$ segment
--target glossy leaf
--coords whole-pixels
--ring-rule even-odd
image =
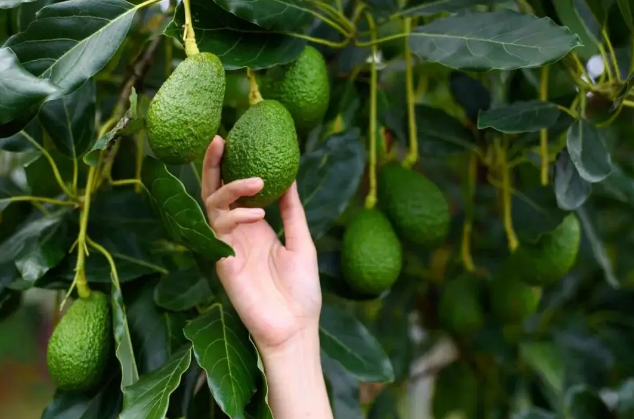
[[[138,418],[151,419],[161,419],[165,418],[167,412],[170,396],[176,389],[180,383],[182,376],[189,367],[191,360],[191,345],[187,345],[172,356],[165,364],[158,369],[148,374],[143,376],[134,384],[128,387],[124,388],[124,397],[123,408],[120,419],[134,419]]]
[[[117,50],[128,32],[135,13],[138,7],[124,0],[105,0],[96,2],[91,0],[70,0],[45,7],[38,13],[36,18],[26,30],[8,39],[5,45],[14,51],[22,65],[34,75],[49,79],[56,84],[66,93],[72,92],[103,68]],[[46,53],[43,54],[42,45],[46,45]]]
[[[148,156],[144,161],[142,173],[142,180],[149,194],[153,208],[160,216],[167,232],[173,239],[186,247],[211,261],[216,261],[223,257],[234,256],[234,250],[224,242],[219,240],[207,222],[204,214],[195,199],[188,195],[182,183],[168,171],[165,165],[155,158]]]
[[[202,0],[191,0],[192,18],[196,23],[195,28],[197,44],[201,51],[213,53],[221,59],[225,69],[230,70],[246,67],[256,70],[268,68],[280,64],[285,64],[295,59],[303,50],[306,44],[304,40],[278,33],[268,33],[257,26],[239,18],[224,10],[212,1]],[[182,39],[182,26],[184,22],[184,10],[181,2],[176,12],[174,19],[166,29],[165,34],[179,40]],[[278,3],[272,0],[261,0],[261,3]]]
[[[573,210],[578,208],[585,203],[591,192],[591,184],[582,178],[570,157],[567,150],[562,150],[558,157],[555,165],[554,188],[557,201],[559,207],[564,210]]]
[[[265,372],[262,358],[256,345],[251,336],[249,337],[257,356],[257,366],[260,373],[260,382],[257,391],[247,409],[248,411],[254,419],[274,419],[268,400],[269,390],[267,378]]]
[[[224,412],[232,418],[244,418],[246,406],[255,390],[258,376],[257,357],[249,337],[248,332],[236,314],[227,310],[220,304],[215,304],[203,314],[188,324],[184,330],[185,336],[193,343],[194,353],[198,364],[206,371],[208,384],[215,399]]]
[[[614,165],[612,172],[605,180],[598,184],[605,193],[622,202],[625,202],[634,207],[634,180],[627,175],[620,167]]]
[[[394,372],[389,359],[378,342],[360,322],[346,313],[328,305],[323,305],[320,320],[320,342],[322,351],[328,356],[339,363],[356,378],[362,381],[383,382],[390,382],[394,380]]]
[[[103,381],[102,385],[93,391],[89,392],[81,392],[57,390],[51,402],[46,408],[43,413],[41,419],[117,419],[121,410],[122,398],[119,389],[116,377],[111,377]]]
[[[21,5],[22,4],[32,2],[37,0],[0,0],[0,9],[8,9],[17,7]]]
[[[96,91],[94,82],[89,80],[73,93],[45,103],[38,115],[39,119],[59,151],[71,158],[77,158],[84,154],[92,143],[95,131]]]
[[[602,21],[603,17],[597,16],[587,0],[572,0],[572,4],[575,12],[579,18],[581,23],[585,28],[588,34],[590,34],[596,43],[600,43],[601,29],[603,25]]]
[[[416,28],[409,37],[409,46],[412,52],[427,61],[436,62],[455,69],[488,70],[494,69],[503,70],[537,67],[557,61],[581,43],[567,28],[558,26],[548,18],[538,18],[533,15],[522,14],[507,10],[499,10],[491,13],[463,12]]]
[[[584,207],[580,207],[576,211],[583,229],[584,236],[586,237],[590,244],[594,258],[603,271],[605,279],[610,286],[614,288],[620,288],[620,283],[615,273],[613,265],[607,253],[606,247],[601,239],[592,219]]]
[[[456,12],[469,7],[479,5],[493,5],[505,2],[508,0],[435,0],[433,1],[417,1],[403,10],[400,14],[405,17],[410,16],[431,16],[436,15],[442,12]]]
[[[478,119],[478,129],[491,128],[504,133],[513,134],[528,132],[535,132],[552,126],[557,122],[560,112],[555,104],[538,100],[533,100],[529,101],[521,101],[515,102],[505,107],[492,109],[480,112]]]
[[[592,183],[600,182],[606,178],[610,173],[612,169],[612,159],[605,145],[602,132],[599,128],[584,120],[579,120],[572,124],[567,133],[567,147],[572,161],[577,169],[580,176],[585,180]]]
[[[567,416],[573,419],[596,419],[594,418],[617,419],[615,413],[611,412],[602,400],[598,393],[593,389],[584,385],[576,385],[566,391],[565,400],[565,409]]]
[[[368,414],[368,419],[401,419],[398,410],[398,399],[399,401],[398,393],[396,389],[390,386],[383,388],[374,401]]]
[[[22,191],[10,178],[6,178],[0,177],[0,211],[4,210],[7,206],[11,204],[9,198],[18,196],[22,195]]]
[[[452,95],[458,104],[464,108],[468,118],[475,121],[480,111],[489,109],[491,105],[491,94],[487,88],[483,85],[481,81],[471,77],[465,73],[456,71],[451,71],[449,85]]]
[[[209,285],[208,280],[195,265],[193,265],[181,270],[174,270],[170,272],[160,280],[155,290],[154,299],[157,305],[168,310],[177,311],[184,311],[209,301],[213,294]]]
[[[617,0],[617,4],[626,23],[631,31],[634,32],[634,4],[632,4],[631,0]]]
[[[292,31],[299,30],[312,21],[313,17],[310,11],[311,4],[301,0],[259,0],[255,1],[243,0],[214,0],[214,2],[225,10],[245,20],[253,23],[265,29],[283,31]]]
[[[25,127],[18,132],[5,138],[0,138],[0,150],[4,150],[8,152],[21,152],[33,149],[34,147],[33,142],[42,144],[43,139],[43,135],[40,123],[37,118],[33,118]]]
[[[561,395],[564,389],[564,378],[565,374],[564,361],[554,344],[550,342],[528,342],[520,344],[520,358],[535,371],[540,379],[549,390],[557,395]]]
[[[475,139],[471,131],[464,126],[459,120],[440,109],[424,105],[416,105],[415,112],[418,136],[417,137],[420,153],[426,155],[445,155],[462,152],[467,150],[476,148]]]
[[[634,413],[634,378],[629,378],[622,383],[618,389],[618,407],[617,411],[619,416],[624,418],[631,417]]]
[[[321,359],[328,392],[333,412],[335,418],[356,419],[361,419],[364,417],[361,409],[361,404],[359,398],[359,384],[352,375],[342,368],[340,364],[330,358],[322,353]]]
[[[111,302],[113,313],[113,321],[115,344],[115,354],[121,366],[122,375],[121,380],[121,389],[133,384],[137,381],[139,376],[137,367],[127,318],[126,309],[121,292],[120,286],[116,284],[113,275],[113,282],[111,296]]]
[[[599,53],[595,35],[590,32],[589,29],[579,16],[573,4],[573,0],[562,0],[553,2],[553,6],[557,14],[558,19],[562,25],[568,27],[572,33],[576,34],[580,38],[582,46],[578,47],[576,51],[582,58],[588,59],[595,54]]]

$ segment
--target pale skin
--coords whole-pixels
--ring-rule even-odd
[[[253,196],[263,188],[263,182],[261,178],[242,179],[224,185],[221,180],[221,162],[224,145],[223,138],[216,136],[207,150],[203,164],[202,195],[210,225],[219,237],[234,248],[235,256],[220,260],[216,265],[218,275],[233,305],[254,339],[262,357],[269,386],[269,403],[276,419],[333,419],[321,368],[318,329],[321,300],[316,251],[308,227],[295,182],[280,199],[279,204],[284,227],[285,243],[281,243],[276,233],[264,219],[264,209],[239,207],[234,203],[242,196]]]

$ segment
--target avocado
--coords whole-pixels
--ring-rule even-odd
[[[290,114],[280,102],[273,100],[263,100],[249,107],[232,128],[227,135],[222,164],[222,176],[225,183],[240,179],[259,177],[264,180],[264,188],[254,196],[241,197],[237,202],[245,207],[265,207],[278,199],[292,184],[297,174],[299,168],[300,152],[293,120]]]
[[[553,231],[542,235],[533,243],[529,242],[522,243],[513,256],[515,265],[523,280],[532,285],[545,286],[555,283],[568,273],[575,264],[579,248],[581,236],[581,228],[576,214],[570,212]]]
[[[60,389],[75,391],[87,390],[100,383],[108,357],[111,345],[111,322],[109,301],[106,295],[97,291],[91,291],[90,295],[86,298],[75,300],[71,306],[55,328],[48,344],[47,357],[47,364],[49,373]]]
[[[479,278],[468,274],[463,274],[453,279],[448,281],[443,290],[439,304],[439,321],[446,330],[461,336],[467,336],[476,332],[481,329],[484,323],[484,314],[479,299]]]
[[[423,175],[407,168],[394,161],[387,164],[380,169],[378,184],[378,202],[387,215],[401,238],[427,248],[433,248],[442,243],[448,234],[450,219],[449,206],[444,196],[437,186]]]
[[[296,129],[302,135],[307,133],[320,123],[328,107],[330,96],[330,85],[325,61],[320,52],[311,46],[306,46],[298,58],[291,63],[274,67],[266,72],[258,81],[260,92],[263,98],[277,100],[285,106],[291,114],[295,122]]]
[[[379,294],[392,286],[399,276],[402,268],[402,248],[397,236],[386,216],[377,209],[362,209],[347,226],[344,233],[341,255],[341,263],[343,275],[351,289],[361,293],[370,294]]]
[[[512,262],[512,257],[504,262],[502,267],[498,270],[489,284],[489,296],[492,311],[501,323],[506,324],[513,324],[520,323],[537,310],[541,298],[542,292],[541,288],[532,286],[521,280],[518,274],[518,269]]]
[[[437,374],[434,386],[431,404],[434,419],[469,418],[473,418],[477,417],[478,404],[478,388],[479,388],[477,376],[469,364],[461,360],[456,360],[444,368]]]
[[[204,52],[188,57],[182,61],[159,89],[149,105],[147,116],[147,132],[148,142],[155,156],[166,164],[186,164],[202,156],[213,139],[220,125],[222,106],[225,93],[225,73],[221,62],[217,56]]]

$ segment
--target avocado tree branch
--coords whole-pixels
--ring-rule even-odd
[[[417,124],[415,116],[415,93],[413,69],[412,55],[408,45],[408,37],[404,41],[405,47],[404,53],[406,66],[406,84],[407,106],[409,137],[409,150],[408,154],[403,161],[403,166],[410,169],[418,160],[419,156],[417,134]],[[405,30],[408,34],[411,30],[412,22],[412,18],[405,18]]]
[[[314,1],[313,4],[323,11],[330,14],[332,17],[337,19],[339,23],[340,23],[344,26],[346,30],[350,32],[354,32],[355,28],[353,24],[347,19],[345,15],[341,12],[342,8],[336,8],[329,4],[325,2],[319,1]],[[338,4],[338,7],[342,5]]]
[[[474,215],[473,212],[475,193],[477,182],[477,173],[478,157],[475,152],[470,152],[468,160],[467,177],[465,184],[465,219],[463,225],[463,233],[461,247],[461,257],[465,270],[471,272],[475,271],[475,265],[471,253],[471,235]]]
[[[501,171],[502,183],[502,200],[503,222],[507,237],[509,250],[513,253],[519,246],[519,242],[513,227],[512,216],[512,200],[511,173],[511,169],[508,164],[507,157],[508,140],[505,136],[501,145],[498,137],[495,139],[499,170]]]
[[[0,204],[8,202],[29,202],[36,203],[38,202],[64,206],[74,206],[77,204],[72,201],[66,201],[50,198],[45,197],[29,196],[13,196],[15,197],[4,198],[0,199]]]
[[[76,244],[77,246],[77,261],[75,271],[75,277],[73,283],[77,288],[80,298],[87,298],[90,294],[90,289],[88,285],[85,273],[85,258],[88,254],[88,251],[86,243],[87,229],[91,201],[96,171],[96,167],[90,167],[84,197],[83,206],[80,219],[80,229]]]
[[[190,0],[183,0],[184,9],[185,15],[185,24],[183,40],[184,40],[185,46],[186,55],[189,57],[197,54],[200,52],[197,46],[195,35],[195,32],[193,27],[191,13]]]
[[[373,44],[371,48],[371,60],[370,103],[369,128],[368,134],[369,138],[369,191],[365,201],[365,209],[371,209],[375,207],[377,199],[376,159],[376,146],[377,124],[377,66],[376,57],[378,50],[377,45]],[[366,12],[366,16],[371,32],[372,39],[376,39],[376,29],[372,15]]]
[[[541,170],[541,184],[545,186],[548,185],[549,165],[548,142],[548,129],[540,129],[540,148]],[[550,66],[544,66],[541,68],[540,79],[540,100],[546,101],[548,98],[549,74]]]

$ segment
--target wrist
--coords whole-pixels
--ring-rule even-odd
[[[265,364],[287,364],[290,362],[316,362],[320,365],[320,356],[319,327],[317,323],[301,329],[288,339],[279,345],[258,348]]]

